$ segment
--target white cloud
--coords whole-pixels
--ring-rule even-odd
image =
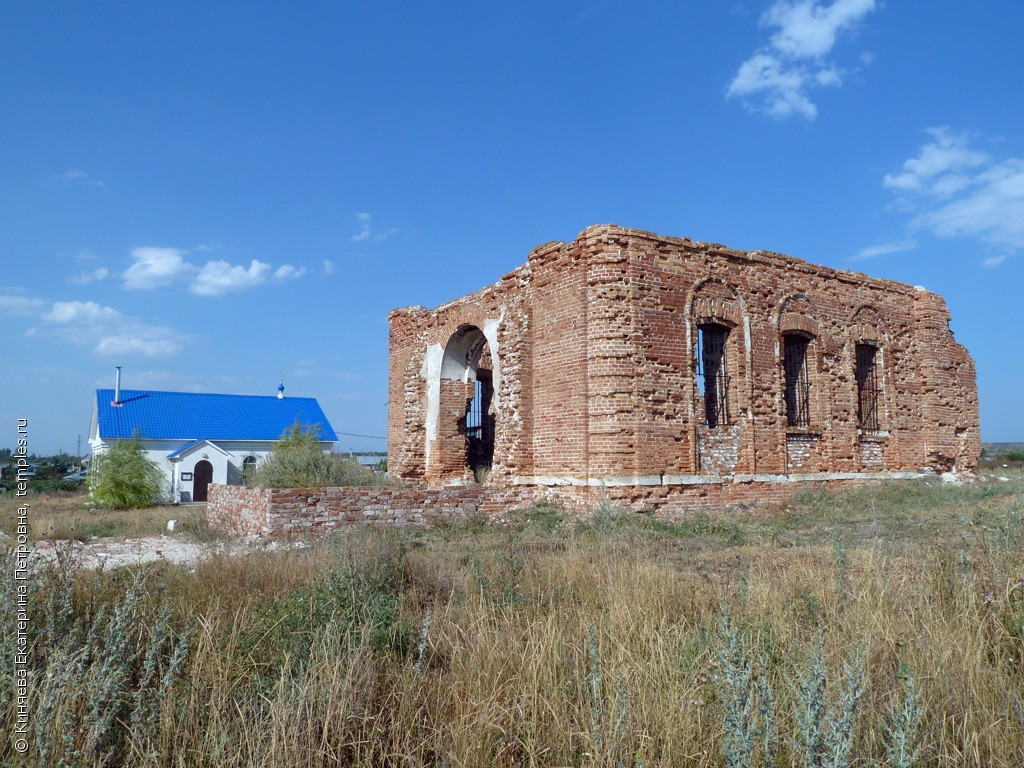
[[[1006,260],[1007,256],[1004,254],[999,256],[990,257],[983,260],[982,265],[986,268],[994,268],[999,266]]]
[[[99,187],[106,187],[105,183],[93,177],[89,174],[83,171],[76,169],[68,169],[64,175],[64,179],[70,182],[87,184]]]
[[[274,271],[274,278],[277,280],[282,280],[298,278],[304,276],[308,270],[305,267],[297,268],[292,265],[286,264]]]
[[[854,258],[855,261],[863,260],[885,255],[913,250],[917,247],[917,242],[911,238],[907,240],[884,243],[868,247],[861,249]]]
[[[75,284],[82,285],[105,280],[110,274],[109,268],[101,267],[94,270],[83,272],[70,278],[69,281]]]
[[[204,296],[218,296],[228,292],[249,289],[264,282],[270,271],[270,264],[253,259],[248,268],[221,260],[211,260],[202,268],[189,288],[194,294]]]
[[[796,114],[812,121],[817,115],[817,109],[805,93],[807,76],[806,71],[800,68],[790,67],[769,53],[758,53],[743,63],[729,87],[727,96],[749,97],[762,92],[764,101],[761,110],[774,117],[783,118]]]
[[[335,266],[333,262],[329,260],[325,259],[322,264],[323,266],[323,271],[325,275],[330,275],[334,274],[335,270]]]
[[[8,316],[31,317],[36,316],[43,307],[46,306],[46,302],[42,299],[20,296],[0,295],[0,314]]]
[[[253,259],[248,266],[236,265],[221,259],[212,259],[201,265],[187,261],[185,257],[192,252],[211,252],[215,247],[204,245],[189,251],[177,248],[141,247],[132,249],[131,256],[135,263],[121,275],[124,287],[130,289],[150,289],[167,286],[179,282],[188,284],[190,291],[196,295],[215,297],[234,291],[246,290],[266,282],[269,277],[279,281],[302,277],[308,272],[307,268],[285,264],[272,271],[271,264]]]
[[[42,317],[44,321],[57,324],[86,323],[93,323],[115,321],[122,317],[118,311],[110,307],[102,306],[92,301],[70,301],[68,302],[55,302],[49,312],[45,313]]]
[[[73,345],[91,347],[95,353],[104,356],[122,356],[139,355],[147,357],[161,357],[175,354],[180,351],[182,336],[176,330],[163,326],[146,324],[115,309],[92,301],[67,301],[51,303],[46,311],[40,311],[48,303],[41,300],[34,300],[38,318],[44,325],[42,332]],[[40,329],[30,329],[29,335],[40,333]]]
[[[372,217],[370,213],[357,213],[356,218],[360,225],[360,231],[356,234],[352,236],[352,240],[356,242],[365,241],[370,239],[371,235]]]
[[[375,232],[373,228],[372,214],[365,212],[361,212],[356,215],[356,219],[359,226],[359,231],[351,238],[353,242],[382,241],[389,238],[398,232],[398,228],[393,228],[380,232]]]
[[[814,87],[841,87],[843,71],[824,58],[832,52],[839,34],[851,29],[876,7],[876,0],[836,0],[830,5],[821,5],[815,0],[778,0],[760,17],[761,26],[777,29],[769,38],[769,44],[759,49],[741,65],[726,91],[727,98],[740,97],[750,108],[780,119],[796,114],[810,121],[817,117],[817,109],[807,93]],[[863,55],[860,61],[867,63]]]
[[[126,333],[119,335],[106,336],[100,339],[95,346],[95,350],[98,354],[108,357],[117,357],[139,355],[146,357],[166,357],[176,355],[181,349],[181,345],[173,339],[161,338],[154,338]]]
[[[135,262],[122,276],[124,287],[130,289],[149,289],[169,285],[193,273],[197,269],[182,258],[187,251],[175,248],[147,247],[138,247],[131,250],[131,256]]]
[[[920,222],[930,227],[939,235],[944,237],[967,236],[980,238],[995,245],[1007,247],[1015,250],[1024,247],[1024,159],[1012,158],[989,168],[969,179],[960,197],[921,217]]]
[[[987,153],[971,146],[968,135],[952,133],[948,127],[928,129],[932,140],[921,148],[917,156],[906,161],[900,173],[885,175],[882,185],[898,193],[900,208],[916,212],[911,227],[928,230],[940,237],[971,237],[1011,253],[1024,247],[1024,158],[1013,157],[997,160]]]
[[[922,147],[918,156],[907,160],[903,165],[903,172],[898,174],[887,174],[883,180],[883,186],[902,191],[925,191],[942,196],[948,196],[962,190],[970,181],[962,172],[986,164],[990,159],[987,154],[969,148],[967,136],[952,134],[947,126],[927,129],[934,140]]]
[[[826,87],[832,86],[837,87],[841,85],[842,81],[840,72],[834,68],[830,68],[816,72],[814,77],[817,84]]]
[[[875,0],[836,0],[829,6],[823,6],[812,0],[780,0],[773,4],[761,19],[761,26],[777,27],[778,31],[771,36],[770,43],[775,49],[793,58],[820,58],[830,53],[835,45],[838,33],[858,23],[864,16],[875,8]]]

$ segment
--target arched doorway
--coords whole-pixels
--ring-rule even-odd
[[[482,331],[476,325],[463,325],[452,334],[445,347],[441,365],[438,398],[436,441],[433,447],[430,473],[433,479],[444,481],[469,480],[483,481],[492,464],[494,452],[495,426],[494,399],[494,363],[490,346]]]
[[[213,478],[213,466],[208,460],[201,460],[194,466],[193,473],[193,486],[192,499],[196,502],[206,502],[208,498],[208,484],[212,482]]]

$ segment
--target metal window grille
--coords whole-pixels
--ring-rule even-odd
[[[466,437],[470,439],[482,439],[483,435],[483,384],[480,378],[475,381],[474,396],[468,405],[465,420],[466,425],[465,430]]]
[[[492,466],[494,447],[495,417],[490,411],[493,398],[493,385],[489,371],[478,370],[474,388],[474,395],[468,404],[465,419],[466,454],[467,464],[474,473],[478,470],[488,468]]]
[[[708,427],[728,426],[731,422],[729,404],[729,377],[727,367],[727,341],[730,330],[724,326],[716,324],[706,324],[698,327],[697,372],[704,400],[705,420]]]
[[[879,431],[879,388],[877,368],[877,348],[867,344],[856,344],[856,365],[855,374],[858,396],[858,426],[863,431]]]
[[[810,382],[808,356],[809,339],[798,335],[790,334],[784,336],[785,405],[788,425],[792,427],[810,427],[810,413],[809,402]]]

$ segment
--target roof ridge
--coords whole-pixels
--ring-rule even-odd
[[[252,394],[205,392],[175,391],[167,390],[133,389],[121,387],[121,394],[129,392],[138,393],[161,394],[196,396],[237,397],[242,398],[261,398],[293,400],[316,400],[316,396],[297,396],[289,395],[284,398],[279,398],[277,394],[268,395]],[[96,388],[96,393],[107,392],[115,392],[115,389],[110,387]]]

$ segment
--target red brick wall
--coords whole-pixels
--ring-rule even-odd
[[[477,514],[496,517],[511,508],[528,503],[533,497],[532,489],[498,489],[481,486],[449,488],[431,488],[421,484],[407,489],[377,486],[306,489],[259,489],[211,484],[206,516],[213,528],[236,535],[278,538],[317,536],[336,529],[360,523],[390,525],[427,525],[440,519],[459,520]]]
[[[971,471],[981,451],[973,360],[948,330],[949,314],[942,298],[923,289],[811,264],[772,252],[749,252],[613,226],[587,228],[572,244],[551,243],[535,248],[524,265],[491,286],[430,311],[417,307],[391,312],[389,467],[395,475],[440,486],[472,481],[458,461],[464,440],[448,414],[430,410],[431,386],[441,390],[431,365],[458,329],[470,324],[484,332],[495,355],[495,461],[487,485],[496,488],[530,485],[669,487],[684,482],[708,484],[756,475],[765,483],[796,476]],[[709,322],[726,325],[731,425],[708,428],[694,366],[699,324]],[[784,331],[809,335],[810,427],[787,427],[781,348]],[[863,436],[858,430],[855,349],[859,342],[878,346],[880,432]],[[704,494],[740,497],[741,481]],[[672,494],[640,491],[653,498]]]
[[[207,519],[211,528],[242,536],[265,536],[269,534],[267,510],[272,500],[273,494],[272,489],[252,488],[211,484],[209,488],[207,507]]]
[[[530,431],[524,435],[531,461],[523,467],[522,475],[531,475],[541,471],[554,474],[572,473],[587,465],[589,447],[586,420],[587,391],[584,385],[587,367],[586,346],[579,342],[588,329],[587,289],[580,247],[568,248],[559,243],[537,249],[531,254],[528,266],[530,277],[527,293],[530,313],[529,351],[531,378],[524,382],[529,391]]]

